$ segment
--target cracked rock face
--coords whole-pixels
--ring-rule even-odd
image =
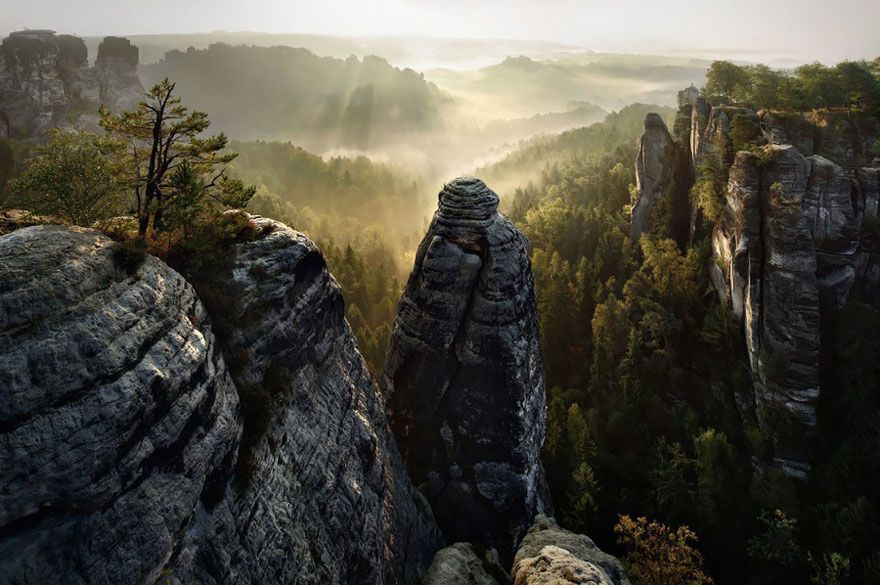
[[[109,239],[95,231],[54,226],[22,228],[0,239],[0,409],[0,584],[153,583],[196,513],[218,488],[216,477],[228,474],[238,435],[238,397],[214,339],[205,310],[186,281],[158,259],[149,256],[134,276],[115,268]]]
[[[633,240],[638,240],[642,233],[650,232],[650,217],[653,207],[660,199],[672,180],[674,168],[670,163],[675,157],[673,139],[661,116],[655,113],[647,114],[636,164],[636,174],[638,198],[632,212],[630,235]]]
[[[880,121],[874,114],[831,111],[803,113],[754,112],[746,106],[712,106],[703,98],[688,90],[681,93],[672,139],[674,154],[689,143],[692,176],[698,179],[703,161],[719,159],[729,178],[725,196],[725,210],[711,234],[714,259],[708,270],[721,302],[729,305],[742,324],[754,386],[747,394],[734,397],[745,423],[758,422],[775,442],[778,464],[789,476],[803,478],[809,473],[809,439],[816,425],[816,405],[820,392],[821,312],[842,307],[854,291],[880,310],[880,243],[865,225],[877,217],[880,182],[880,160],[872,159],[871,147],[880,137]],[[668,154],[647,156],[644,144],[665,145],[667,134],[647,123],[638,162],[640,196],[633,214],[633,235],[641,232],[638,211],[653,199],[643,185],[655,185],[684,184],[681,157]],[[743,117],[760,132],[755,142],[768,144],[758,155],[751,150],[734,153],[732,133],[736,117]],[[690,230],[691,239],[701,236],[701,212],[694,206]]]
[[[413,480],[426,495],[448,542],[468,542],[495,549],[509,561],[537,511],[549,507],[539,456],[544,435],[545,403],[544,375],[538,339],[536,304],[527,240],[497,209],[498,196],[478,179],[458,179],[446,185],[439,195],[439,207],[417,253],[414,268],[400,303],[383,376],[391,424]]]
[[[713,268],[715,285],[743,323],[754,384],[754,396],[739,401],[755,413],[760,424],[775,438],[778,461],[789,475],[803,477],[809,472],[807,441],[816,425],[816,402],[819,396],[820,309],[843,306],[855,281],[854,259],[858,245],[853,184],[841,167],[818,155],[806,158],[792,145],[774,145],[767,147],[760,165],[756,154],[740,152],[730,170],[727,200],[728,219],[716,228],[713,238],[714,251],[722,266]],[[772,426],[780,412],[791,418],[799,429],[795,436],[780,436]]]
[[[231,488],[214,510],[203,509],[187,534],[177,558],[168,566],[173,583],[279,584],[284,583],[418,583],[442,542],[430,509],[410,481],[385,418],[384,405],[366,369],[344,315],[344,304],[338,285],[327,270],[321,252],[305,236],[269,219],[250,218],[262,236],[234,246],[230,310],[239,324],[231,341],[232,351],[246,353],[245,364],[235,380],[240,384],[260,384],[271,370],[284,372],[282,387],[275,390],[273,414],[266,433],[254,451],[255,474],[245,489]]]

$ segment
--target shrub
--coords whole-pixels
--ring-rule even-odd
[[[644,585],[711,585],[714,581],[704,572],[702,555],[694,546],[698,540],[696,535],[688,526],[681,526],[676,531],[658,522],[649,522],[644,516],[634,520],[627,515],[621,515],[614,529],[618,543],[629,550],[625,558],[631,576]]]
[[[127,275],[131,276],[135,275],[146,259],[146,244],[143,239],[138,238],[113,243],[111,247],[111,253],[114,264],[119,269],[124,271]]]

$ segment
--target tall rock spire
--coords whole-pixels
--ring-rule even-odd
[[[503,558],[510,558],[537,512],[549,506],[540,459],[545,420],[545,392],[533,280],[526,237],[498,212],[498,196],[478,179],[462,178],[445,185],[439,196],[439,207],[417,253],[414,268],[399,306],[384,375],[390,421],[414,482],[425,492],[448,542],[464,541],[495,548]]]

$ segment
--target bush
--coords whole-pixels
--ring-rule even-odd
[[[704,572],[702,554],[692,546],[698,541],[696,534],[686,526],[681,526],[676,531],[658,522],[649,522],[644,516],[634,520],[626,515],[621,515],[614,529],[618,543],[630,550],[625,558],[631,577],[644,585],[710,585],[715,582]]]
[[[140,238],[115,242],[111,247],[111,253],[113,261],[116,267],[130,276],[134,276],[146,260],[147,252],[147,247],[145,241]]]

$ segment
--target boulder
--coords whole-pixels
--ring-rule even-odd
[[[512,574],[515,585],[537,584],[590,583],[614,585],[629,585],[629,580],[621,564],[615,557],[600,550],[590,538],[584,535],[573,533],[558,526],[552,518],[538,516],[520,546],[515,556]]]
[[[497,559],[492,557],[492,550],[482,556],[470,543],[457,543],[438,551],[421,585],[505,585],[510,582],[510,577],[498,564]]]

